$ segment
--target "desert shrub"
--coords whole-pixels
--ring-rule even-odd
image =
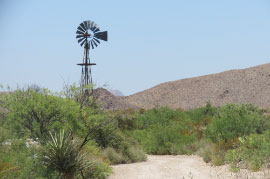
[[[48,90],[44,89],[40,91],[29,89],[26,90],[22,89],[17,90],[0,96],[0,100],[3,107],[7,108],[9,112],[5,116],[5,120],[3,125],[5,125],[13,131],[18,136],[28,136],[32,138],[41,138],[42,136],[47,134],[49,130],[54,130],[62,128],[69,128],[74,131],[79,130],[79,126],[78,119],[80,114],[79,112],[80,108],[78,104],[74,101],[70,99],[66,99],[55,96],[51,94]]]
[[[144,129],[148,128],[152,125],[156,124],[165,125],[169,122],[175,119],[180,115],[184,115],[185,114],[181,112],[177,113],[175,110],[165,107],[163,107],[159,109],[156,108],[148,111],[141,115],[138,115],[135,122],[134,127],[135,125],[135,129]]]
[[[238,140],[240,140],[240,145],[238,148],[230,150],[226,153],[226,160],[230,163],[232,163],[232,166],[237,166],[240,160],[246,167],[247,167],[254,171],[258,170],[266,164],[270,162],[270,130],[266,131],[262,134],[251,134],[250,136],[242,137]]]
[[[211,160],[211,152],[209,151],[205,151],[203,155],[203,160],[207,163],[209,163]]]
[[[262,112],[258,108],[251,105],[239,105],[229,104],[222,107],[218,110],[217,114],[212,121],[207,127],[206,131],[205,132],[206,136],[212,140],[214,142],[224,141],[227,142],[227,140],[236,138],[237,137],[244,136],[248,135],[252,133],[261,133],[264,129],[265,120]]]
[[[145,161],[147,158],[145,153],[141,147],[137,145],[133,145],[131,146],[130,146],[125,154],[127,155],[128,159],[128,161],[132,162],[130,163],[137,162]]]
[[[212,106],[211,103],[207,103],[206,106],[198,108],[193,109],[185,112],[188,116],[193,122],[199,122],[203,119],[205,118],[209,119],[214,116],[215,116],[216,112],[217,112],[218,108]],[[205,123],[203,124],[207,125],[209,121],[205,121]]]
[[[129,163],[136,162],[144,161],[146,158],[145,152],[143,150],[133,138],[126,136],[123,134],[119,132],[113,143],[112,142],[106,150],[105,148],[105,153],[110,160],[113,164],[125,163]]]
[[[224,165],[224,154],[220,152],[218,153],[217,153],[213,155],[211,155],[211,160],[213,165],[218,166]]]
[[[196,143],[199,146],[197,151],[196,152],[197,155],[201,156],[206,163],[210,163],[216,166],[219,166],[224,164],[225,162],[224,156],[226,151],[223,147],[223,143],[221,144],[217,144],[210,141],[209,139],[203,138],[203,139]]]
[[[217,111],[217,107],[214,107],[209,100],[208,102],[207,100],[206,105],[206,106],[202,108],[205,115],[212,116],[214,116],[215,115]]]
[[[192,154],[200,148],[199,142],[204,136],[204,131],[207,125],[212,121],[212,117],[217,109],[209,103],[208,106],[188,111],[179,110],[175,110],[168,108],[164,107],[159,109],[154,109],[146,111],[142,114],[137,116],[135,121],[133,130],[129,130],[127,133],[135,138],[143,147],[146,152],[152,154]]]
[[[84,178],[91,179],[105,179],[110,175],[112,171],[110,167],[107,165],[109,164],[107,164],[102,161],[93,161],[92,163],[87,170],[84,171]]]
[[[88,161],[90,161],[90,164],[88,168],[83,171],[83,174],[84,178],[102,179],[106,178],[110,175],[112,171],[110,167],[110,161],[104,157],[103,151],[101,147],[93,140],[90,140],[82,149],[84,154],[86,154],[85,156]],[[76,140],[79,140],[79,138],[76,138]]]
[[[123,153],[120,153],[116,152],[114,148],[110,147],[108,147],[103,151],[105,156],[109,159],[112,164],[116,164],[125,163],[125,160],[123,155],[121,154]]]
[[[192,122],[186,113],[182,111],[176,111],[172,109],[166,108],[162,108],[158,109],[155,109],[147,111],[143,114],[138,116],[135,122],[135,129],[130,131],[126,131],[127,134],[133,137],[141,144],[143,148],[147,153],[152,154],[186,154],[191,153],[190,150],[192,147],[190,144],[194,142],[196,139],[195,135],[192,132],[192,128],[191,124]],[[189,145],[190,148],[186,147]]]
[[[142,114],[138,114],[134,122],[133,120],[133,128],[129,130],[124,130],[128,135],[134,137],[148,154],[191,154],[198,150],[200,146],[197,144],[204,136],[204,130],[209,123],[212,119],[212,115],[214,115],[215,108],[210,105],[209,106],[192,110],[191,111],[175,110],[165,107],[158,109],[154,109],[146,111]]]
[[[135,125],[136,117],[138,114],[138,112],[134,110],[128,109],[130,110],[126,110],[118,111],[113,112],[113,118],[118,121],[118,126],[120,130],[131,130],[135,128]],[[143,113],[142,111],[141,115]]]
[[[104,151],[104,155],[109,159],[112,164],[130,163],[144,161],[146,160],[146,155],[144,151],[138,146],[133,146],[135,145],[129,146],[126,145],[120,149],[117,150],[111,147],[107,147]]]
[[[17,138],[17,136],[12,134],[10,130],[0,127],[0,140],[1,138],[0,145],[0,178],[39,178],[37,177],[46,178],[50,178],[54,179],[58,178],[57,173],[49,171],[44,165],[40,159],[39,145],[26,145],[26,138]]]
[[[139,147],[137,142],[132,138],[127,136],[121,132],[119,128],[118,129],[117,121],[113,119],[109,119],[105,117],[104,119],[101,118],[92,125],[93,130],[91,130],[91,134],[89,135],[89,139],[93,140],[99,146],[103,149],[105,149],[104,153],[105,153],[111,162],[111,163],[115,164],[122,163],[129,163],[134,162],[143,161],[145,157],[141,157],[146,155],[145,154],[143,150]],[[102,127],[95,128],[94,126],[96,125],[100,125],[101,123]]]
[[[106,114],[98,113],[100,114],[90,114],[86,120],[85,121],[86,125],[83,129],[81,133],[82,133],[81,137],[87,136],[85,135],[89,134],[89,139],[94,140],[100,147],[105,148],[108,146],[118,142],[119,134],[120,131],[119,130],[117,125],[117,121],[108,117]]]
[[[215,165],[222,165],[225,161],[225,155],[228,150],[233,150],[238,148],[240,144],[239,137],[243,136],[247,136],[253,133],[260,133],[264,131],[269,124],[261,109],[249,104],[244,105],[240,105],[228,104],[217,109],[216,114],[214,114],[212,118],[208,123],[204,132],[206,138],[210,140],[213,144],[208,150],[209,152],[206,151],[203,157],[204,157],[206,161],[211,161]]]
[[[260,133],[266,130],[269,126],[269,121],[265,115],[264,115],[262,110],[252,105],[238,105],[230,104],[223,106],[219,108],[215,108],[208,104],[204,107],[188,111],[189,115],[193,121],[192,126],[193,133],[197,134],[197,138],[200,140],[194,144],[198,144],[202,141],[207,141],[207,145],[203,145],[198,147],[198,154],[203,157],[205,162],[212,162],[213,165],[220,165],[224,164],[225,160],[225,155],[228,150],[233,150],[238,148],[240,144],[239,137],[242,136],[247,136],[253,133]]]

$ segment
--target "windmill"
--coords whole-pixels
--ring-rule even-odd
[[[84,46],[84,52],[83,63],[78,64],[76,65],[82,66],[81,79],[80,85],[82,89],[88,85],[92,85],[92,80],[91,67],[92,65],[96,65],[96,63],[91,63],[90,60],[89,53],[90,49],[94,49],[96,47],[100,44],[100,40],[107,41],[107,31],[105,31],[101,32],[98,26],[92,21],[83,21],[78,27],[76,33],[76,38],[81,46]]]

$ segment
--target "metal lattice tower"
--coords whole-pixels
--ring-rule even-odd
[[[92,81],[91,66],[93,65],[97,65],[94,63],[90,63],[90,59],[89,54],[90,49],[94,49],[94,47],[97,47],[100,42],[99,40],[102,40],[107,41],[107,31],[100,32],[100,30],[98,26],[92,21],[85,21],[81,23],[77,29],[76,33],[76,37],[78,41],[78,42],[82,47],[84,44],[84,52],[83,63],[78,64],[76,65],[82,66],[81,79],[80,86],[83,88],[88,85],[92,85]]]

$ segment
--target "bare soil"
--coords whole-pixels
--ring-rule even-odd
[[[238,173],[234,173],[230,171],[230,166],[226,165],[216,167],[209,164],[205,163],[201,157],[195,156],[180,155],[176,156],[166,155],[161,156],[155,155],[149,155],[147,161],[145,162],[130,164],[124,164],[112,166],[114,173],[108,179],[184,179],[221,179],[246,178],[263,179],[270,178],[270,172],[268,171],[253,172],[243,169]]]

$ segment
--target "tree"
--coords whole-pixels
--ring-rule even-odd
[[[7,121],[6,119],[5,123],[11,127],[18,136],[22,136],[29,135],[33,138],[41,138],[42,136],[47,134],[49,130],[60,129],[66,127],[72,130],[79,130],[80,127],[77,119],[80,118],[80,107],[74,100],[60,97],[52,95],[47,89],[43,89],[39,92],[30,88],[26,90],[20,89],[1,96],[0,100],[4,107],[6,107],[9,111],[6,116]]]

